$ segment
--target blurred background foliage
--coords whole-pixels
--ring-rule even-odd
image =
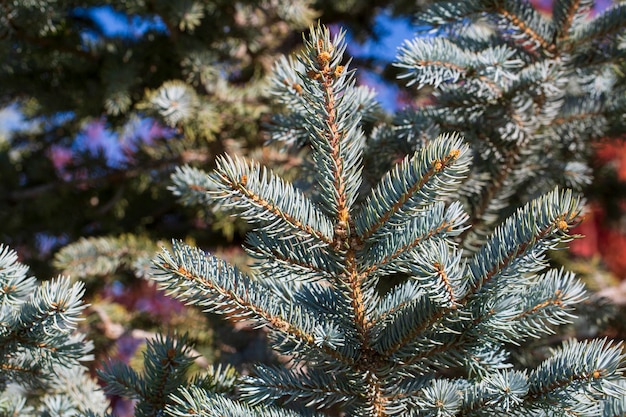
[[[227,361],[244,367],[247,362],[276,360],[264,348],[263,333],[238,326],[233,330],[213,318],[183,307],[155,289],[145,278],[155,250],[174,237],[208,249],[245,269],[246,256],[239,248],[247,226],[206,208],[181,204],[169,189],[171,174],[176,166],[187,164],[209,171],[219,153],[250,156],[293,180],[302,161],[297,153],[283,153],[275,146],[263,147],[270,115],[276,110],[269,95],[268,80],[275,59],[300,47],[303,31],[318,21],[335,28],[346,27],[360,82],[376,89],[383,109],[376,117],[389,120],[393,112],[406,106],[417,107],[429,98],[429,90],[407,91],[395,80],[399,70],[391,64],[402,41],[414,36],[413,14],[431,2],[424,0],[236,0],[109,0],[17,0],[0,2],[0,241],[16,249],[35,275],[44,278],[60,273],[86,281],[91,305],[86,326],[100,359],[111,356],[138,364],[144,342],[165,329],[188,334],[199,354],[209,361]],[[594,148],[594,183],[587,189],[590,211],[578,231],[588,237],[574,242],[570,252],[556,254],[554,262],[565,263],[587,277],[589,286],[624,309],[626,298],[626,152],[622,132],[614,132]],[[614,307],[608,308],[614,320],[603,331],[624,336],[623,318]],[[548,14],[551,1],[537,0],[532,3]],[[596,1],[595,9],[605,9],[612,1]]]

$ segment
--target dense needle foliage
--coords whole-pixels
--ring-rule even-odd
[[[141,260],[138,273],[155,281],[169,295],[203,311],[267,330],[272,348],[287,361],[257,365],[251,374],[238,375],[232,368],[210,367],[190,378],[193,355],[185,337],[168,336],[152,340],[144,354],[143,373],[121,363],[111,363],[99,372],[108,393],[135,399],[137,416],[397,416],[620,416],[626,414],[625,356],[623,343],[607,339],[551,341],[534,362],[524,363],[511,353],[534,341],[539,343],[575,318],[574,308],[588,297],[583,284],[571,272],[551,266],[549,251],[565,248],[585,209],[578,191],[592,180],[586,162],[593,139],[623,131],[624,79],[618,68],[624,53],[624,4],[589,19],[590,1],[554,1],[553,20],[541,15],[526,1],[473,0],[464,2],[437,2],[417,17],[424,31],[401,47],[396,65],[410,86],[432,88],[431,104],[419,109],[408,108],[389,123],[382,119],[373,91],[356,85],[342,32],[333,33],[321,25],[311,30],[299,55],[281,59],[274,65],[271,92],[285,110],[272,116],[268,127],[271,141],[304,155],[297,182],[289,182],[259,162],[236,155],[220,155],[211,174],[186,164],[175,171],[172,190],[184,203],[227,212],[251,226],[244,247],[254,262],[246,272],[193,245],[177,240],[154,259],[151,273]],[[3,293],[3,334],[25,354],[3,353],[2,371],[17,372],[14,362],[38,357],[79,360],[75,352],[50,348],[48,339],[63,344],[80,310],[80,287],[61,279],[58,291],[43,286],[32,301],[13,302],[12,292],[35,285],[23,276],[14,281],[15,258],[6,249],[0,264]],[[25,405],[5,388],[0,403],[3,413]],[[63,253],[67,263],[96,244],[85,241]],[[43,316],[56,308],[69,324]],[[122,258],[103,264],[108,268],[128,261]],[[108,248],[118,249],[115,242],[97,241]],[[20,382],[33,385],[40,379],[29,377]],[[42,325],[30,324],[41,315]]]

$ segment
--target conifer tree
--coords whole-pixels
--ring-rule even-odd
[[[136,415],[201,416],[328,416],[340,414],[355,416],[617,416],[626,415],[626,359],[623,343],[607,339],[566,341],[550,347],[536,363],[516,363],[511,350],[556,333],[558,326],[573,321],[575,307],[587,297],[583,284],[571,272],[551,266],[547,252],[565,247],[583,211],[583,202],[572,189],[590,181],[584,155],[594,137],[623,130],[623,77],[614,70],[624,50],[624,7],[619,5],[593,20],[585,20],[591,2],[555,1],[553,21],[541,16],[526,2],[480,0],[464,2],[439,2],[420,16],[421,22],[447,37],[406,42],[397,62],[409,83],[434,87],[433,106],[405,112],[389,125],[379,121],[373,92],[355,84],[342,33],[331,34],[324,26],[312,29],[299,56],[282,59],[275,68],[272,92],[287,109],[272,119],[271,138],[290,147],[309,149],[300,180],[291,184],[260,163],[238,156],[220,156],[212,174],[185,165],[173,175],[175,193],[187,204],[208,204],[229,212],[253,226],[245,245],[256,264],[249,274],[200,249],[177,240],[154,260],[153,277],[170,295],[206,311],[268,329],[273,349],[292,360],[282,365],[259,364],[252,374],[237,376],[229,369],[215,368],[191,380],[186,374],[191,360],[185,338],[159,337],[146,349],[143,374],[124,365],[110,364],[100,374],[109,392],[137,399]],[[9,251],[0,257],[3,302],[3,334],[10,349],[3,355],[4,378],[14,380],[16,369],[32,356],[38,366],[76,360],[88,350],[86,344],[65,349],[75,315],[80,311],[80,285],[42,285],[28,301],[14,302],[13,293],[35,289]],[[8,396],[0,405],[13,414],[25,403]],[[77,409],[58,399],[68,414],[102,414],[102,410]],[[70,301],[64,315],[42,313],[59,306],[56,296]],[[50,385],[59,386],[57,370]],[[12,346],[28,353],[15,356]],[[21,381],[33,385],[38,378]]]
[[[275,71],[274,92],[289,110],[274,119],[274,139],[310,147],[309,187],[296,188],[259,163],[232,156],[220,157],[212,174],[184,166],[174,176],[176,191],[187,202],[211,200],[253,225],[245,247],[256,261],[254,273],[247,274],[200,249],[178,241],[156,258],[154,279],[172,296],[208,311],[268,328],[273,349],[292,358],[287,366],[258,365],[253,375],[240,377],[238,392],[224,395],[191,384],[174,394],[164,412],[171,416],[296,416],[339,409],[351,416],[493,416],[622,415],[626,412],[623,344],[606,339],[563,342],[533,368],[516,367],[510,356],[511,347],[555,333],[557,326],[572,321],[574,307],[586,298],[584,286],[571,272],[550,267],[546,252],[560,248],[574,237],[568,232],[580,219],[584,203],[572,191],[553,186],[558,175],[546,175],[550,166],[560,173],[571,155],[569,185],[578,185],[583,172],[573,136],[552,144],[548,138],[556,129],[546,119],[560,117],[556,105],[570,102],[563,96],[553,97],[551,65],[531,61],[545,42],[560,42],[571,34],[586,41],[614,33],[619,7],[590,25],[579,17],[583,3],[556,2],[568,14],[555,20],[561,31],[549,38],[530,9],[515,12],[518,2],[441,2],[424,19],[459,19],[467,30],[455,40],[413,41],[403,50],[400,64],[418,84],[436,83],[449,118],[430,109],[403,128],[383,125],[368,133],[361,126],[377,108],[371,92],[354,84],[354,73],[345,61],[343,33],[333,35],[324,27],[312,29],[301,55],[280,61]],[[401,143],[407,132],[420,132],[420,139],[407,144],[416,147],[369,187],[364,171],[384,167],[381,143]],[[446,132],[428,138],[431,129],[420,130],[424,125],[446,130],[443,121],[458,117],[466,128],[488,116],[481,100],[504,107],[495,126],[483,124],[471,129],[475,137]],[[530,109],[541,129],[528,132],[520,113]],[[537,184],[519,197],[521,204],[516,208],[513,193],[532,180]],[[578,104],[559,111],[579,111],[589,97],[580,94]],[[530,164],[542,170],[542,182],[526,170]],[[516,99],[517,93],[528,92],[527,102]],[[485,49],[479,53],[458,45]],[[458,97],[456,112],[450,103]],[[479,26],[467,23],[477,17]]]

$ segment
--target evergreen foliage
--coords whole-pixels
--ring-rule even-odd
[[[187,308],[177,301],[173,300],[157,290],[155,283],[148,280],[152,258],[160,246],[145,237],[128,234],[117,237],[84,238],[60,250],[55,256],[54,266],[64,274],[84,283],[88,293],[94,294],[90,300],[90,306],[86,318],[87,336],[93,341],[94,347],[93,353],[97,361],[103,361],[112,356],[120,358],[120,352],[131,352],[138,343],[134,354],[128,359],[130,363],[141,363],[146,348],[150,352],[152,341],[165,329],[187,336],[182,345],[194,345],[194,355],[202,355],[202,359],[197,363],[202,369],[219,356],[218,343],[224,343],[214,338],[210,318],[196,310]]]
[[[383,122],[373,92],[356,85],[342,32],[333,34],[324,26],[313,27],[299,55],[277,61],[270,91],[286,109],[271,119],[270,138],[290,149],[306,148],[301,178],[291,183],[263,164],[237,155],[219,156],[212,174],[185,164],[173,173],[173,192],[187,205],[209,205],[253,226],[244,246],[254,262],[249,273],[179,239],[157,256],[151,276],[169,295],[201,310],[267,329],[273,349],[290,360],[281,364],[258,364],[250,375],[217,366],[190,377],[193,354],[186,337],[162,336],[147,343],[142,373],[123,363],[111,362],[99,372],[108,393],[136,399],[136,416],[511,416],[626,416],[626,351],[622,342],[606,339],[543,341],[575,317],[575,307],[588,297],[583,284],[571,272],[551,266],[548,252],[565,247],[585,208],[577,193],[591,180],[586,162],[592,139],[623,132],[624,97],[623,58],[625,43],[623,3],[590,20],[590,1],[555,0],[552,20],[540,15],[527,1],[475,0],[462,2],[439,1],[416,18],[426,30],[401,48],[397,65],[409,85],[432,88],[432,103],[421,109],[408,109],[390,123]],[[1,333],[0,413],[11,415],[104,415],[106,404],[79,365],[92,346],[74,331],[81,310],[82,285],[60,278],[38,286],[10,250],[0,246]],[[183,74],[203,74],[209,78],[160,77],[153,89],[133,95],[133,82],[96,104],[118,119],[152,113],[193,143],[166,150],[174,157],[163,162],[168,167],[194,159],[197,142],[226,138],[211,137],[246,131],[218,121],[210,134],[201,128],[225,115],[257,117],[265,104],[253,98],[252,109],[230,112],[247,93],[209,65]],[[235,28],[217,62],[246,62],[224,70],[255,68],[254,60],[283,47],[256,37],[269,22],[258,18],[255,4],[239,4],[235,15],[209,13],[210,4],[198,2],[154,3],[149,10],[162,13],[169,35],[194,43],[187,35],[200,32],[211,16],[219,28]],[[85,239],[58,254],[58,266],[87,275],[109,274],[128,267],[145,276],[145,253],[152,245],[149,240],[126,234],[120,238]],[[9,41],[32,41],[31,29],[50,42],[67,21],[51,19],[48,25],[28,27],[29,19],[42,10],[36,1],[5,5]],[[533,341],[549,348],[549,354],[528,363],[518,363],[511,352]],[[279,21],[311,17],[286,2],[268,2]],[[244,59],[229,48],[255,38],[261,46]],[[20,165],[42,150],[17,146]],[[266,80],[242,71],[240,81],[255,79],[250,88],[260,87]],[[59,43],[54,53],[76,55],[75,48]],[[101,51],[117,51],[113,40]],[[164,156],[146,149],[147,159]],[[225,147],[221,145],[209,148],[211,155]],[[130,65],[119,76],[136,71]],[[45,99],[34,107],[45,108]]]
[[[572,187],[586,182],[581,147],[594,133],[578,138],[579,131],[554,141],[563,124],[553,122],[565,114],[589,124],[607,126],[612,119],[583,111],[589,101],[605,114],[616,108],[615,101],[600,99],[579,86],[567,96],[580,74],[569,65],[576,53],[556,52],[564,41],[569,52],[601,35],[605,46],[614,38],[616,7],[598,20],[606,23],[602,30],[580,19],[587,3],[554,6],[565,10],[552,23],[518,2],[441,2],[422,18],[452,26],[449,39],[414,40],[401,51],[399,64],[413,83],[435,85],[439,103],[420,112],[408,111],[399,126],[380,125],[368,133],[361,126],[375,108],[371,95],[356,86],[345,59],[343,33],[332,35],[324,26],[312,29],[302,54],[278,63],[273,91],[288,107],[287,113],[275,118],[275,140],[310,146],[309,194],[255,162],[228,156],[218,158],[216,170],[208,176],[197,169],[182,168],[173,175],[177,191],[187,201],[206,201],[207,197],[252,225],[246,247],[256,262],[250,275],[199,249],[178,241],[155,260],[155,279],[167,293],[202,310],[268,329],[274,350],[292,359],[288,366],[258,365],[253,375],[241,378],[238,395],[221,396],[198,387],[181,388],[165,411],[172,416],[250,415],[273,416],[308,415],[306,410],[341,410],[351,416],[491,416],[624,415],[624,345],[608,340],[566,341],[535,367],[524,369],[510,359],[510,347],[554,333],[557,326],[572,321],[574,307],[586,298],[584,287],[571,273],[550,267],[546,252],[560,248],[574,237],[568,231],[579,221],[584,205],[573,192],[554,186],[562,174]],[[416,148],[370,187],[362,170],[381,170],[386,162],[380,143]],[[457,127],[468,136],[443,132],[433,139],[427,135]]]
[[[474,152],[473,170],[462,191],[473,225],[462,238],[464,248],[476,250],[510,211],[503,208],[516,206],[550,190],[555,184],[579,190],[591,183],[589,161],[595,140],[622,134],[624,130],[625,80],[620,69],[623,65],[626,9],[619,3],[597,17],[590,17],[592,1],[553,1],[553,20],[541,15],[529,2],[474,0],[465,2],[438,2],[417,17],[417,23],[423,30],[416,39],[407,41],[400,51],[397,65],[402,71],[401,77],[411,85],[434,87],[434,103],[417,112],[409,110],[399,116],[395,123],[396,132],[415,148],[419,148],[433,136],[445,131],[457,131],[462,133]]]
[[[119,395],[136,400],[135,411],[135,416],[139,417],[160,415],[166,406],[172,406],[176,400],[173,396],[179,391],[191,386],[222,394],[232,392],[237,375],[233,368],[212,367],[190,379],[188,373],[193,361],[192,354],[189,347],[186,343],[186,337],[175,338],[171,336],[157,338],[149,342],[145,352],[143,364],[144,372],[140,374],[129,366],[119,362],[110,362],[98,373],[106,383],[106,393],[114,395]]]
[[[82,283],[71,283],[68,278],[63,277],[40,283],[33,277],[28,276],[28,268],[17,261],[17,253],[4,245],[0,246],[0,416],[71,416],[95,413],[100,415],[107,409],[108,403],[95,380],[90,377],[84,362],[93,359],[89,353],[93,347],[81,333],[76,331],[76,327],[85,306],[81,299],[84,291]]]

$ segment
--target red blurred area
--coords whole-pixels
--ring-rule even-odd
[[[585,258],[591,258],[595,256],[600,256],[608,270],[620,280],[626,280],[626,233],[620,225],[620,219],[608,218],[604,205],[592,200],[589,204],[589,209],[582,223],[571,232],[584,235],[584,239],[577,239],[570,244],[570,250],[574,255]],[[603,141],[596,147],[594,161],[597,165],[614,172],[618,182],[626,184],[626,141],[621,139]],[[626,200],[621,199],[617,194],[612,197],[616,199],[619,209],[622,218],[626,212]]]
[[[607,220],[603,209],[600,205],[592,203],[583,221],[579,226],[572,230],[572,233],[584,235],[583,239],[577,239],[570,243],[570,250],[574,255],[585,258],[591,258],[596,256],[600,256],[608,270],[619,279],[626,279],[626,235],[620,231],[611,226]]]

